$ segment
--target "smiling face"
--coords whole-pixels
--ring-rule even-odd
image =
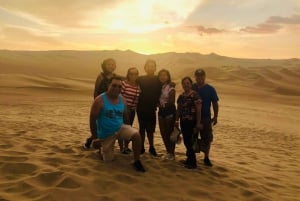
[[[102,68],[105,73],[110,73],[114,72],[116,68],[116,64],[115,60],[111,59],[107,59],[106,61],[105,59],[102,65]]]
[[[137,80],[139,73],[137,69],[136,68],[132,68],[128,70],[127,78],[129,80],[127,81],[134,82]]]
[[[186,78],[182,80],[182,87],[185,92],[190,91],[192,88],[192,83],[190,79]]]
[[[198,86],[203,86],[205,83],[205,75],[195,75],[195,79],[197,83]]]
[[[119,93],[120,94],[122,86],[122,81],[119,79],[112,79],[111,83],[109,85],[107,92],[110,96],[114,98],[118,97]]]
[[[167,72],[163,71],[164,72],[160,72],[158,76],[161,83],[163,84],[167,83],[170,79]]]

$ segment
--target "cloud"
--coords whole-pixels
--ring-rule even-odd
[[[21,44],[19,43],[26,44],[32,46],[47,45],[55,47],[55,46],[59,46],[63,43],[56,39],[56,38],[55,34],[51,35],[47,35],[43,33],[33,29],[15,26],[6,26],[1,29],[1,33],[3,41],[13,41],[11,42],[16,43]]]
[[[225,31],[220,29],[214,28],[207,28],[203,26],[196,26],[193,28],[196,28],[200,35],[205,34],[211,35],[212,34],[217,34],[225,32]]]
[[[275,16],[270,17],[267,21],[267,23],[278,24],[300,24],[300,15],[292,15],[291,17],[287,17]]]
[[[22,17],[37,21],[41,24],[52,25],[62,28],[78,28],[103,30],[104,32],[125,31],[141,32],[155,30],[164,27],[169,27],[176,26],[184,21],[194,9],[201,1],[197,0],[166,0],[162,1],[134,0],[125,1],[119,0],[64,0],[56,1],[42,0],[0,0],[0,8],[3,8]]]
[[[256,26],[248,26],[244,28],[240,29],[240,31],[249,33],[260,34],[264,34],[275,33],[277,32],[285,26],[283,25],[300,25],[300,15],[293,15],[290,17],[272,16],[267,19],[264,23],[259,24]]]
[[[62,0],[58,1],[38,0],[13,0],[15,1],[7,0],[1,0],[0,7],[25,18],[31,18],[32,20],[41,21],[45,23],[60,26],[73,27],[82,26],[82,20],[84,20],[88,14],[90,12],[96,9],[99,9],[99,11],[112,8],[116,1],[114,0],[101,0],[101,4],[98,0],[91,0],[87,1],[79,0]]]
[[[276,33],[281,27],[280,25],[264,23],[262,24],[260,24],[254,27],[249,26],[245,28],[240,29],[240,31],[250,33],[261,34],[265,34]]]

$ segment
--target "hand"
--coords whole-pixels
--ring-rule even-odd
[[[217,122],[217,117],[213,117],[211,120],[212,125],[216,125],[218,121]]]
[[[198,132],[203,129],[203,124],[199,123],[197,123],[195,128],[197,132]]]

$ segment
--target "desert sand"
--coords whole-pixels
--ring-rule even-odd
[[[198,166],[196,170],[185,169],[179,161],[186,158],[184,144],[176,145],[176,161],[165,161],[160,157],[151,157],[147,151],[140,157],[147,171],[146,173],[137,173],[132,166],[132,155],[121,155],[116,143],[116,160],[110,163],[106,163],[100,160],[96,149],[82,150],[82,143],[89,134],[89,111],[91,106],[94,80],[99,72],[99,64],[102,58],[110,57],[117,58],[118,74],[123,74],[129,66],[138,66],[143,75],[142,64],[148,56],[118,51],[97,53],[93,52],[18,52],[2,51],[0,57],[0,201],[51,201],[90,201],[94,200],[107,201],[150,201],[154,200],[171,201],[187,201],[210,200],[226,201],[239,200],[259,201],[264,200],[293,201],[300,200],[300,87],[300,63],[299,59],[281,60],[248,60],[227,58],[212,54],[206,57],[196,54],[179,54],[172,53],[152,56],[158,61],[158,67],[171,69],[173,79],[177,84],[177,95],[181,92],[180,79],[187,75],[192,76],[195,69],[200,64],[207,72],[207,82],[216,87],[220,100],[220,111],[218,123],[214,128],[214,139],[211,152],[211,159],[214,166],[210,168],[203,165],[203,153],[197,154]],[[155,145],[160,155],[165,153],[158,126],[155,135]],[[137,121],[133,126],[138,128]],[[79,59],[83,63],[75,62]]]

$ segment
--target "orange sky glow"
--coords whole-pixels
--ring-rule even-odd
[[[132,0],[128,1],[114,0],[62,0],[58,1],[38,0],[0,0],[0,49],[21,50],[123,50],[129,49],[140,53],[147,54],[170,52],[198,52],[204,54],[215,53],[226,56],[248,58],[300,58],[300,0],[294,0],[166,0],[162,1],[150,0]]]

